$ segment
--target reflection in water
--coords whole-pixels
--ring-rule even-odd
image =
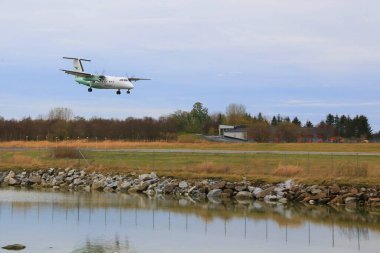
[[[27,244],[27,248],[24,252],[183,252],[251,252],[255,250],[262,252],[303,252],[307,250],[311,252],[319,251],[340,252],[377,252],[380,235],[380,214],[375,210],[352,210],[341,207],[268,204],[261,202],[227,202],[219,204],[208,202],[201,203],[186,199],[169,199],[162,197],[152,199],[139,195],[95,193],[65,193],[0,190],[0,244],[6,244],[16,242]]]

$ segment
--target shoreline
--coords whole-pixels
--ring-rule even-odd
[[[380,207],[380,186],[363,187],[347,186],[340,186],[336,184],[324,185],[313,185],[297,184],[294,180],[290,179],[280,183],[260,183],[248,180],[236,181],[227,181],[219,179],[192,179],[184,180],[171,177],[159,177],[154,172],[138,175],[134,173],[122,174],[105,174],[94,172],[89,172],[84,169],[60,168],[51,168],[31,171],[23,171],[15,172],[11,170],[0,172],[0,187],[22,187],[35,189],[42,188],[49,188],[62,191],[109,192],[135,193],[144,194],[151,197],[162,195],[180,197],[188,197],[195,201],[208,201],[219,203],[230,200],[236,200],[240,202],[249,202],[255,200],[285,204],[290,203],[304,203],[312,205],[330,205],[356,207]]]

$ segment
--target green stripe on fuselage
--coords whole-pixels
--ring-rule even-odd
[[[95,76],[91,77],[75,77],[75,81],[80,84],[87,85],[85,86],[90,86],[90,84],[94,82],[99,81],[99,77]]]

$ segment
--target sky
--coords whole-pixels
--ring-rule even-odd
[[[294,0],[86,0],[80,1],[24,0],[0,0],[0,116],[19,119],[27,116],[36,117],[47,114],[50,108],[67,107],[72,109],[75,115],[86,117],[120,118],[168,115],[177,110],[190,110],[195,102],[201,102],[208,108],[210,113],[224,112],[229,103],[245,104],[248,112],[254,115],[261,112],[269,118],[278,114],[292,117],[297,116],[304,122],[310,120],[316,124],[329,113],[350,115],[363,114],[367,115],[374,130],[380,131],[380,32],[380,2],[375,0],[324,0],[316,1]],[[91,93],[87,93],[87,87],[75,83],[72,76],[66,75],[58,69],[72,69],[72,63],[61,56],[88,58],[93,61],[83,63],[87,72],[152,78],[152,80],[137,82],[130,95],[124,94],[117,96],[113,90],[95,90]]]

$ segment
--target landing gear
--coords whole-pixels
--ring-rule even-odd
[[[127,94],[130,94],[130,90],[127,90]]]
[[[119,90],[115,92],[117,93],[115,94],[120,95],[121,93],[121,91]]]
[[[92,88],[90,88],[92,87],[88,88],[88,92],[92,92]]]

